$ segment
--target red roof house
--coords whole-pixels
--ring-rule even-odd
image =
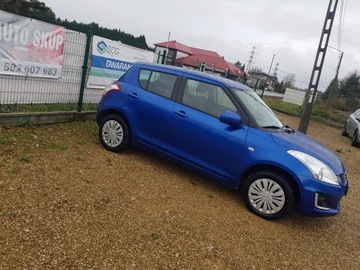
[[[191,47],[175,41],[170,41],[153,44],[155,45],[155,55],[159,60],[163,55],[167,55],[163,63],[180,66],[185,66],[194,69],[199,69],[200,64],[204,64],[205,71],[219,74],[223,76],[229,77],[234,79],[238,78],[243,77],[245,73],[235,65],[232,63],[228,62],[216,52],[192,47]]]

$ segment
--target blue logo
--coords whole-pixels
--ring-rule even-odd
[[[107,45],[104,41],[100,41],[99,43],[98,41],[97,48],[97,49],[100,54],[104,54],[105,53],[107,49]]]

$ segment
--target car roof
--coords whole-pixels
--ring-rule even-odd
[[[220,83],[229,88],[235,88],[245,90],[252,90],[252,89],[238,82],[222,77],[216,75],[188,69],[183,68],[174,66],[155,63],[147,62],[135,62],[133,67],[142,68],[154,68],[161,69],[164,71],[171,71],[181,73],[181,75],[187,76],[186,75],[186,74],[204,78],[213,81]]]

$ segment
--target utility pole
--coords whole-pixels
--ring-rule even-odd
[[[171,32],[168,33],[168,38],[166,48],[166,50],[164,50],[164,62],[163,64],[167,65],[168,63],[169,48],[168,50],[170,38]]]
[[[270,75],[271,70],[275,56],[275,53],[272,58],[272,59],[269,69],[266,80],[264,89],[263,90],[261,96],[262,99],[263,97],[263,93],[264,95],[265,88],[267,85],[268,80]]]
[[[277,63],[274,70],[273,76],[276,77],[277,77],[277,72],[279,67],[279,63]]]
[[[249,72],[251,69],[251,65],[253,61],[255,53],[256,47],[254,46],[253,45],[252,49],[249,59],[248,64],[246,70],[246,72]]]
[[[340,56],[338,65],[336,71],[335,77],[333,81],[334,82],[332,85],[331,86],[329,93],[328,101],[327,102],[326,109],[327,109],[330,103],[331,99],[334,86],[334,84],[335,83],[338,81],[338,77],[339,71],[343,57],[344,52],[342,51],[340,51]]]
[[[299,125],[298,130],[306,135],[311,116],[312,109],[315,102],[317,91],[318,86],[326,53],[334,20],[338,2],[338,0],[330,0],[320,40],[310,80],[307,92],[306,92],[302,108],[302,114]]]

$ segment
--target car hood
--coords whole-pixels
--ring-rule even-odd
[[[326,164],[338,175],[344,173],[345,169],[343,163],[335,153],[323,145],[300,132],[296,131],[293,133],[273,133],[272,136],[275,143],[281,145],[289,150],[297,150],[313,156],[314,157],[320,160]]]

